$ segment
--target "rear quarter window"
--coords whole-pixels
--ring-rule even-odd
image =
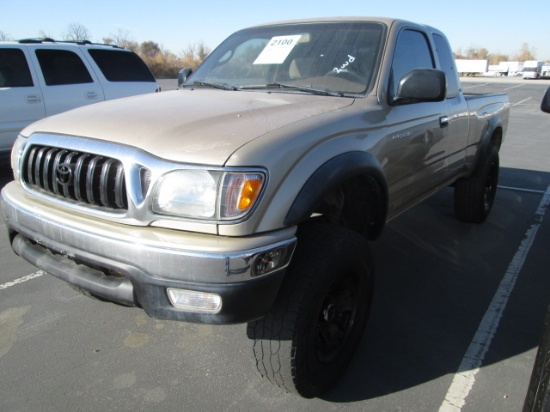
[[[433,37],[442,70],[444,70],[446,75],[447,85],[447,93],[446,98],[452,98],[459,94],[459,87],[454,60],[447,42],[443,37],[437,34],[434,34]]]
[[[114,50],[88,49],[89,53],[100,69],[107,80],[113,82],[155,82],[155,79],[147,66],[135,53],[126,51]]]

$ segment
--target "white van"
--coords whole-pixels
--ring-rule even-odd
[[[106,100],[159,91],[159,86],[146,64],[134,52],[115,46],[94,44],[89,42],[61,42],[50,40],[32,40],[13,42],[0,42],[0,156],[8,155],[18,133],[25,127],[36,120],[74,108]]]
[[[533,61],[525,61],[524,63],[523,72],[523,76],[522,74],[523,79],[536,79],[540,78],[541,74],[541,70],[544,62],[535,60]]]

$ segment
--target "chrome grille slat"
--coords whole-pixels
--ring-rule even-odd
[[[55,151],[55,149],[51,149],[46,152],[45,160],[44,161],[42,175],[43,175],[44,189],[48,191],[50,191],[50,177],[52,173],[51,164],[51,160],[52,156]]]
[[[32,168],[34,156],[37,149],[38,148],[34,147],[29,150],[29,152],[27,156],[27,162],[25,166],[25,163],[22,167],[26,169],[24,175],[28,177],[32,176]],[[33,183],[35,182],[29,181],[29,183]]]
[[[103,158],[96,156],[88,163],[86,174],[86,194],[87,198],[90,203],[97,203],[95,196],[94,185],[94,176],[96,168],[97,162]]]
[[[126,197],[125,193],[124,174],[122,168],[117,168],[115,180],[115,203],[119,208],[123,208],[125,201]]]
[[[36,145],[29,149],[21,169],[23,181],[32,188],[37,188],[55,197],[59,197],[76,202],[82,202],[108,209],[127,210],[128,206],[124,169],[122,162],[116,159],[92,154],[53,147]]]
[[[81,193],[82,177],[82,170],[84,162],[91,155],[87,154],[83,154],[77,159],[74,176],[75,198],[80,201],[85,201],[85,200]]]
[[[112,164],[115,162],[113,159],[107,159],[103,164],[101,170],[100,183],[99,188],[100,186],[100,201],[102,205],[107,206],[109,203],[109,175]]]
[[[39,149],[37,155],[36,162],[33,169],[34,169],[34,178],[35,184],[42,186],[41,177],[41,165],[43,161],[44,152],[48,149],[43,147],[43,148]]]

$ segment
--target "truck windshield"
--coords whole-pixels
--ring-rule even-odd
[[[377,69],[383,37],[386,29],[383,24],[372,22],[329,22],[325,23],[285,24],[259,27],[242,30],[232,35],[218,47],[211,54],[187,80],[183,86],[216,87],[231,90],[256,89],[265,89],[289,92],[309,92],[317,94],[336,95],[362,94],[368,91]]]

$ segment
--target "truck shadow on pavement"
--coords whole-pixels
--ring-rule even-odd
[[[493,210],[487,221],[481,225],[467,224],[455,219],[453,209],[453,189],[449,188],[390,223],[379,241],[371,244],[376,263],[376,280],[375,299],[368,326],[359,350],[341,382],[322,399],[333,402],[351,402],[379,397],[411,388],[448,375],[448,387],[503,277],[527,230],[533,223],[534,214],[550,181],[550,173],[510,169],[501,169],[500,186]],[[527,258],[526,268],[520,274],[482,367],[508,359],[536,347],[539,342],[549,297],[550,281],[546,272],[550,261],[542,239],[534,243]],[[510,187],[526,188],[537,192],[520,192]],[[540,238],[550,231],[542,229]],[[526,388],[529,380],[529,376],[522,383]]]
[[[11,168],[9,164],[9,159],[4,163],[0,163],[0,189],[4,187],[9,181],[13,180],[13,176]]]
[[[4,187],[10,180],[13,180],[13,174],[10,166],[10,162],[8,158],[4,161],[0,162],[0,188]]]

